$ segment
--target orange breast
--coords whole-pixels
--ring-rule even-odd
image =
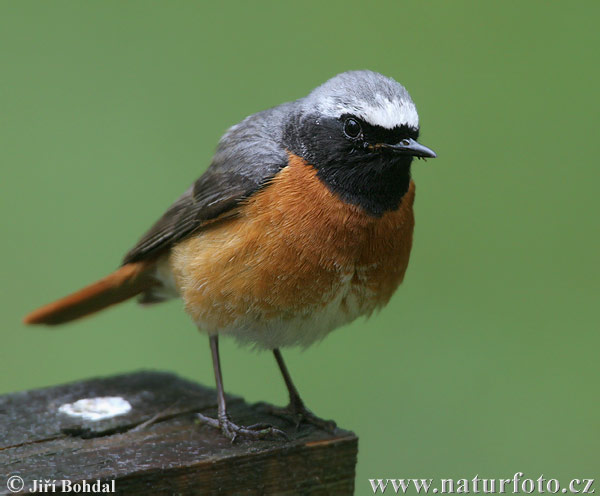
[[[370,312],[386,303],[402,280],[409,260],[414,222],[412,209],[415,188],[412,182],[398,210],[386,213],[380,218],[369,216],[359,207],[344,203],[316,178],[316,170],[292,154],[289,164],[263,189],[241,205],[235,217],[209,227],[178,244],[172,251],[169,261],[178,289],[183,298],[188,312],[200,327],[209,332],[221,332],[226,329],[243,328],[261,332],[259,328],[269,322],[281,324],[316,315],[328,308],[328,326],[335,326]],[[330,308],[333,301],[337,308]]]

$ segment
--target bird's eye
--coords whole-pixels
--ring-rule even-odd
[[[362,130],[360,123],[356,120],[352,118],[345,119],[344,127],[344,131],[347,136],[351,138],[357,138],[361,134]]]

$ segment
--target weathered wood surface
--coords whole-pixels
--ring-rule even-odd
[[[216,391],[166,373],[140,372],[127,375],[95,379],[55,387],[0,396],[0,494],[16,494],[8,489],[6,482],[10,476],[21,476],[25,485],[20,494],[30,494],[34,481],[56,480],[57,493],[63,479],[76,483],[85,480],[91,483],[99,479],[103,482],[115,481],[116,493],[130,495],[287,494],[336,495],[353,494],[358,440],[353,433],[339,429],[332,435],[307,424],[297,429],[285,420],[267,414],[263,406],[246,404],[240,397],[229,397],[230,416],[236,421],[245,424],[267,422],[287,431],[290,441],[272,440],[256,441],[236,440],[233,444],[216,430],[196,421],[194,411],[214,415],[216,407]],[[57,411],[60,406],[81,399],[102,396],[121,396],[131,403],[133,409],[129,413],[108,419],[96,421],[75,419]]]

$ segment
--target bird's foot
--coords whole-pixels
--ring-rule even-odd
[[[332,433],[336,430],[337,424],[332,420],[325,420],[318,417],[305,407],[305,406],[301,400],[299,401],[292,401],[287,407],[281,408],[274,407],[270,405],[265,405],[267,411],[273,415],[280,417],[294,424],[295,424],[297,431],[302,423],[306,423],[311,424],[322,430]]]
[[[199,420],[220,430],[232,443],[238,438],[245,438],[257,440],[268,439],[279,439],[290,440],[285,432],[267,423],[259,423],[247,426],[242,426],[235,424],[227,415],[220,416],[216,419],[197,413]]]

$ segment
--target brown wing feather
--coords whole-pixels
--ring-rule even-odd
[[[217,183],[210,174],[208,177],[203,176],[179,198],[124,257],[123,264],[130,263],[145,259],[165,250],[200,227],[207,221],[217,217],[232,208],[247,195],[247,190],[237,184],[234,178],[230,178],[231,184]]]
[[[258,191],[288,163],[288,156],[286,150],[276,138],[275,134],[264,122],[273,119],[273,113],[282,111],[275,108],[253,115],[241,124],[230,129],[221,140],[210,167],[165,213],[124,257],[124,264],[146,259],[166,250],[199,228],[207,222],[218,218],[235,207],[242,201]]]
[[[287,104],[251,116],[229,130],[221,140],[209,169],[180,197],[125,256],[122,267],[113,273],[73,294],[36,310],[25,317],[24,322],[28,324],[60,324],[86,315],[145,292],[158,283],[153,275],[155,263],[161,254],[182,239],[208,223],[217,222],[236,211],[234,207],[260,189],[287,164],[287,153],[281,144],[280,137],[282,126],[278,124],[286,114]]]

